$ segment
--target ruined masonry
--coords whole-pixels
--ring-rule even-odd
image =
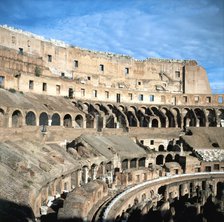
[[[134,221],[136,211],[141,213],[137,216],[143,221],[152,220],[159,221],[158,216],[161,220],[178,221],[179,216],[176,206],[177,201],[192,201],[184,205],[187,210],[194,209],[190,215],[209,221],[210,215],[205,213],[210,203],[215,203],[218,208],[212,212],[212,216],[223,219],[224,211],[224,94],[212,94],[205,69],[193,60],[176,60],[148,58],[144,60],[137,60],[129,56],[86,50],[54,40],[49,40],[31,33],[0,25],[0,221],[53,221],[65,221],[71,219],[79,221]],[[156,212],[160,212],[156,219]]]

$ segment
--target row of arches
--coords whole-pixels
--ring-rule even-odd
[[[86,102],[84,103],[79,102],[78,108],[80,108],[91,114],[94,117],[101,116],[106,118],[105,128],[132,127],[175,127],[182,128],[191,126],[194,127],[213,127],[220,126],[222,122],[224,123],[224,108],[205,108],[195,107],[191,108],[187,107],[179,108],[181,107],[169,107],[161,106],[163,107],[151,106],[140,106],[142,107],[121,105],[98,103],[94,104]]]
[[[12,112],[12,127],[20,127],[24,125],[24,117],[25,119],[25,125],[30,126],[38,126],[36,125],[43,126],[60,126],[69,127],[69,128],[73,126],[73,118],[71,114],[66,114],[63,116],[59,115],[58,113],[54,113],[51,115],[45,112],[40,113],[38,117],[37,114],[32,111],[27,112],[25,118],[20,110],[16,110]],[[84,118],[82,115],[78,114],[74,117],[74,120],[77,128],[78,127],[83,128],[84,126]]]

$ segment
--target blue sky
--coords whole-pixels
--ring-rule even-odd
[[[149,57],[183,59],[194,59],[207,70],[208,75],[213,93],[224,93],[224,0],[0,0],[0,24],[5,24],[41,35],[47,38],[51,38],[61,40],[79,47],[100,51],[105,51],[122,54],[126,54],[138,59],[143,59]]]

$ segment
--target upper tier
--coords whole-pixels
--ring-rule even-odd
[[[54,40],[47,40],[39,36],[4,26],[0,26],[1,39],[0,40],[0,68],[1,72],[0,77],[4,77],[4,88],[12,88],[26,92],[32,90],[32,92],[53,95],[68,96],[69,87],[71,92],[79,92],[83,89],[92,93],[96,96],[104,98],[110,95],[110,91],[117,94],[136,92],[139,101],[144,101],[145,93],[150,93],[154,95],[159,94],[211,94],[211,90],[207,76],[206,71],[193,60],[153,59],[137,60],[129,56],[98,52],[82,49]],[[20,76],[23,83],[17,83],[18,81],[11,78]],[[85,96],[86,92],[80,93],[75,95],[77,98]],[[35,86],[31,90],[28,83],[31,80]],[[103,95],[97,95],[97,90],[103,91]],[[47,90],[43,89],[46,82]],[[131,100],[131,94],[127,98]],[[36,79],[39,75],[42,78]],[[0,85],[3,80],[0,79]]]

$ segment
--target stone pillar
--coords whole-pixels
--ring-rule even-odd
[[[12,127],[12,116],[9,116],[8,119],[8,127]]]
[[[200,123],[199,119],[196,118],[196,127],[200,127]]]
[[[88,175],[89,171],[87,167],[85,167],[84,166],[82,174],[83,172],[84,175],[83,179],[84,179],[83,183],[85,184],[88,183],[88,179],[89,173]]]
[[[52,121],[49,117],[48,122],[48,126],[51,126],[52,122]]]
[[[104,114],[103,119],[103,128],[106,128],[106,116]]]
[[[93,169],[92,167],[92,180],[95,180],[96,179],[97,171],[97,167],[96,165]]]
[[[84,119],[83,122],[83,128],[86,128],[86,119]]]
[[[76,171],[76,182],[75,186],[78,187],[80,187],[81,182],[82,178],[82,173],[81,169],[80,169]]]

